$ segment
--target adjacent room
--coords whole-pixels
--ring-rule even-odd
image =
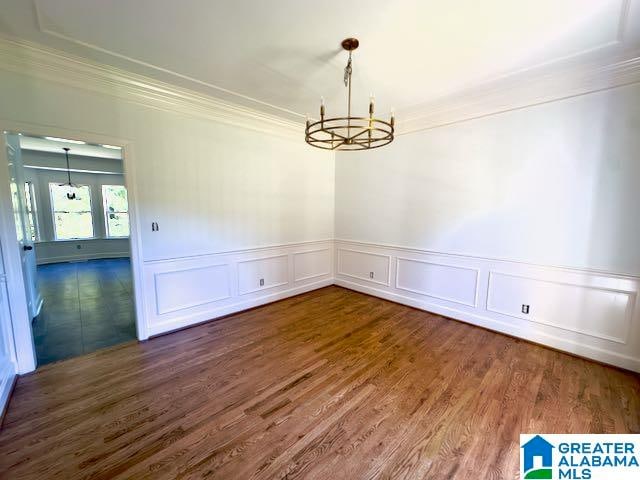
[[[640,451],[640,151],[640,0],[577,0],[420,2],[413,0],[350,2],[150,0],[0,0],[0,479],[254,479],[639,479]]]
[[[39,365],[87,353],[97,349],[136,338],[130,262],[128,205],[122,165],[121,148],[113,145],[90,145],[85,142],[54,137],[35,137],[20,133],[6,137],[8,144],[15,146],[10,168],[12,199],[17,216],[16,229],[20,234],[26,271],[25,280],[37,359]]]

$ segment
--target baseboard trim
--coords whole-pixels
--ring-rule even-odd
[[[7,372],[2,372],[3,378],[2,382],[0,385],[0,431],[3,425],[8,406],[16,384],[17,376],[13,370],[12,364],[8,364],[3,370],[6,370],[10,372],[6,377],[4,376]]]
[[[603,350],[540,332],[523,332],[518,328],[511,325],[486,316],[468,312],[423,300],[419,300],[383,290],[342,279],[336,277],[334,284],[341,287],[394,302],[446,317],[453,320],[468,323],[485,329],[521,339],[537,345],[561,351],[575,356],[640,373],[640,359]]]
[[[216,308],[200,313],[176,318],[165,322],[152,324],[149,325],[149,331],[150,337],[155,337],[176,331],[185,328],[205,323],[209,321],[271,303],[314,290],[332,285],[334,282],[334,278],[329,278],[320,281],[257,297]]]

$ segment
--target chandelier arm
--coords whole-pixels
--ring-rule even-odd
[[[363,129],[358,133],[348,138],[351,140],[353,140],[359,137],[363,134],[367,132],[371,132],[371,129],[367,127],[362,127]]]
[[[311,136],[315,134],[315,133],[322,132],[331,133],[337,137],[342,140],[347,140],[348,138],[338,133],[334,132],[334,129],[345,128],[342,126],[330,126],[328,127],[319,128],[315,130],[313,130],[309,129],[307,132],[307,136]],[[310,127],[312,127],[316,124],[311,124]],[[318,124],[320,123],[319,121]]]
[[[340,142],[334,146],[332,144],[331,150],[335,150],[337,149],[346,143],[345,141],[342,141]]]

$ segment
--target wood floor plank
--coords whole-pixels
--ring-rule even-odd
[[[359,478],[516,478],[519,461],[519,433],[640,433],[640,376],[571,356],[459,322],[337,287],[329,287],[140,343],[128,343],[44,367],[33,374],[19,378],[0,435],[0,477],[16,479],[209,478],[271,479],[276,478],[354,479]]]

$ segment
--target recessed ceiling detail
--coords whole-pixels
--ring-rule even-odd
[[[454,4],[404,0],[393,1],[371,0],[364,9],[360,2],[325,1],[321,10],[306,2],[283,0],[276,5],[248,0],[221,2],[139,0],[135,2],[107,2],[96,0],[70,0],[44,1],[4,0],[1,34],[41,44],[97,62],[184,88],[301,124],[308,107],[324,94],[327,110],[336,111],[343,103],[343,88],[339,82],[344,64],[335,40],[354,32],[367,48],[358,54],[358,68],[353,77],[353,91],[376,92],[378,111],[389,111],[393,105],[403,122],[424,116],[428,105],[486,85],[508,79],[548,78],[571,67],[602,67],[638,57],[640,46],[640,0],[540,0],[536,2],[514,2],[510,0],[462,0]],[[353,110],[367,110],[367,98],[354,98]]]

